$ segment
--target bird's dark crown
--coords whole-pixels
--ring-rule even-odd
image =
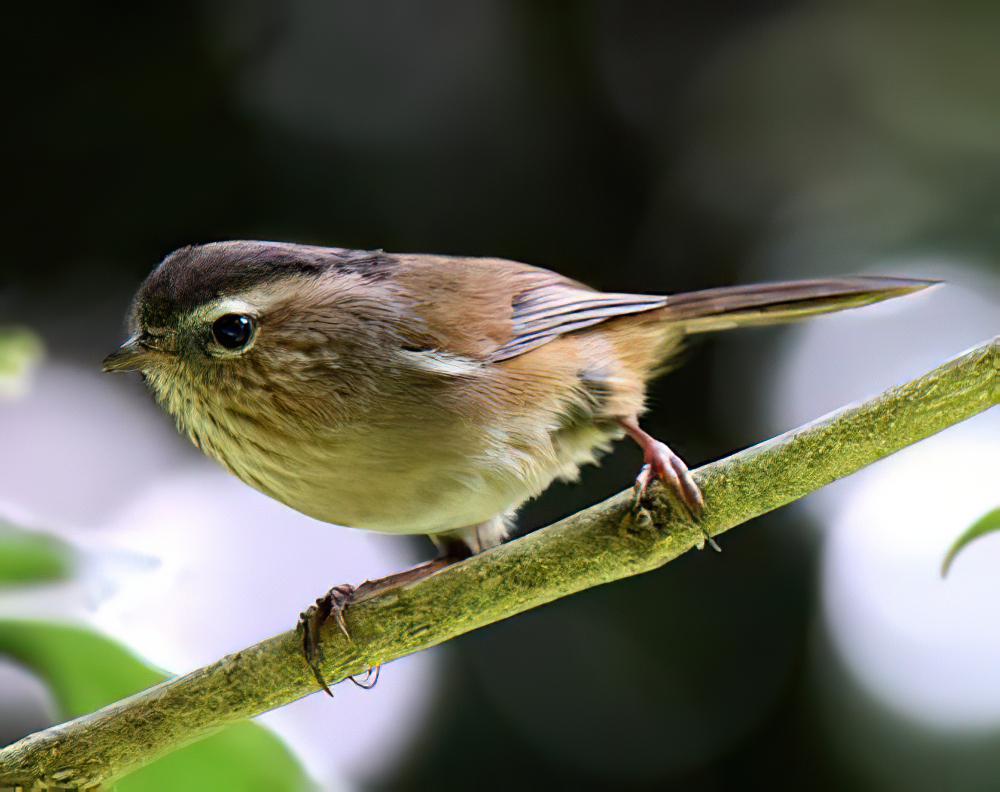
[[[381,251],[364,251],[283,243],[241,240],[186,246],[171,253],[152,271],[138,291],[133,308],[133,320],[147,327],[163,327],[172,325],[176,319],[213,300],[234,295],[293,276],[318,276],[333,270],[345,273],[353,273],[372,279],[386,277],[392,266],[392,259]]]

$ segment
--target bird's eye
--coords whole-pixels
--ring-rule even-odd
[[[253,322],[250,317],[240,314],[225,314],[214,322],[212,328],[214,337],[220,346],[229,350],[238,350],[245,346],[250,341],[253,331]]]

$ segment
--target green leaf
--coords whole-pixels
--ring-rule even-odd
[[[48,582],[68,577],[72,570],[74,554],[68,545],[54,537],[39,533],[25,532],[0,523],[0,587],[35,582]]]
[[[64,717],[69,718],[80,716],[160,682],[167,675],[150,667],[121,645],[85,628],[32,621],[0,620],[0,655],[8,655],[36,673],[47,683]],[[230,727],[215,735],[179,750],[130,774],[115,786],[122,792],[171,792],[182,789],[187,792],[216,791],[277,792],[314,789],[312,784],[288,749],[279,738],[257,724],[247,722]]]
[[[43,356],[43,346],[39,338],[33,333],[23,328],[9,327],[0,327],[0,397],[20,394],[23,389],[25,381],[29,373]]]
[[[961,535],[956,540],[947,553],[942,563],[941,572],[942,578],[947,575],[957,554],[973,541],[990,533],[1000,531],[1000,506],[988,513],[978,520]]]

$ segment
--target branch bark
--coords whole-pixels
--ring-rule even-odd
[[[629,490],[518,540],[472,558],[416,584],[352,606],[347,617],[353,640],[347,640],[335,627],[324,629],[325,675],[332,683],[431,646],[583,589],[655,569],[704,542],[703,528],[714,536],[797,499],[924,438],[1000,403],[1000,336],[914,380],[857,405],[851,405],[759,445],[698,469],[694,474],[706,497],[705,515],[700,529],[656,487],[643,510],[632,515]],[[0,751],[0,785],[96,787],[232,723],[291,702],[318,690],[302,656],[299,636],[289,631],[68,723],[34,734]]]

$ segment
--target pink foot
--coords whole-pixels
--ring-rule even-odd
[[[695,520],[698,521],[704,509],[704,502],[702,494],[685,463],[665,444],[657,440],[640,428],[635,417],[619,421],[627,433],[642,449],[644,457],[644,464],[637,477],[634,486],[635,496],[633,508],[638,509],[651,481],[658,479],[675,492]],[[719,546],[703,527],[707,543],[714,549],[720,551]]]
[[[635,481],[636,506],[645,495],[651,481],[658,479],[677,494],[694,517],[699,517],[704,510],[704,501],[700,490],[683,460],[665,444],[648,436],[648,442],[642,444],[645,462]]]

